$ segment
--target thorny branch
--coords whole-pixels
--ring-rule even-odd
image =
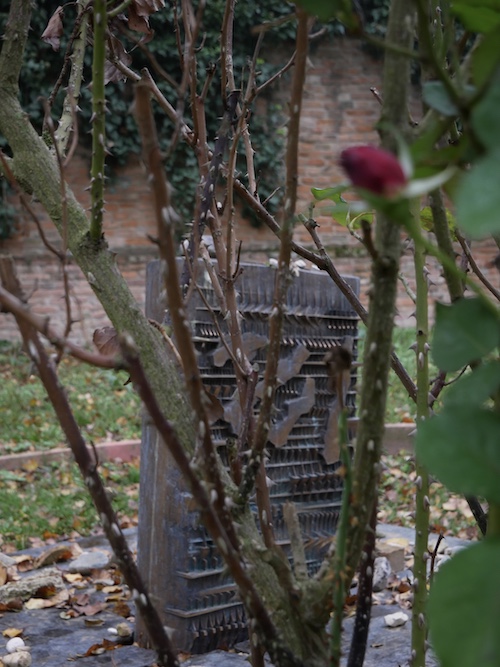
[[[60,335],[51,327],[48,319],[35,314],[28,308],[27,304],[12,294],[2,287],[0,287],[0,302],[5,312],[11,312],[18,319],[20,318],[27,322],[33,329],[40,333],[53,345],[62,353],[65,351],[75,358],[94,366],[102,368],[113,369],[118,369],[122,367],[120,362],[114,357],[91,352],[84,348],[78,346],[67,339],[65,335]],[[5,260],[4,256],[0,255],[0,265]]]
[[[281,642],[273,622],[251,579],[248,575],[240,553],[233,546],[231,537],[227,533],[221,521],[220,514],[214,506],[204,484],[198,477],[198,466],[189,460],[171,425],[164,417],[148,382],[131,341],[123,338],[122,343],[123,353],[134,384],[165,444],[170,450],[178,467],[190,486],[191,492],[197,503],[204,523],[224,557],[231,574],[239,588],[242,598],[252,620],[252,627],[260,632],[274,663],[279,665],[282,660],[293,667],[303,667],[302,662],[295,657]]]
[[[271,414],[277,382],[277,371],[281,341],[281,334],[288,287],[290,279],[289,266],[292,249],[292,241],[297,193],[298,155],[299,127],[303,91],[305,78],[308,47],[308,16],[298,8],[297,51],[296,65],[294,72],[290,105],[291,110],[286,155],[286,190],[280,241],[280,250],[273,303],[270,322],[268,354],[264,379],[264,389],[250,456],[240,489],[240,494],[243,499],[247,498],[254,484],[255,478],[260,468],[271,422]],[[264,521],[264,526],[269,524],[270,518],[261,513],[260,519]],[[271,541],[271,531],[269,526],[268,534]]]
[[[218,461],[210,429],[210,424],[204,399],[204,392],[193,343],[189,323],[186,319],[177,268],[177,248],[174,240],[173,227],[176,215],[171,206],[151,105],[151,91],[147,78],[136,85],[135,100],[135,112],[142,143],[144,161],[152,177],[155,209],[157,219],[160,254],[164,262],[165,282],[170,317],[175,335],[177,347],[181,357],[188,394],[198,422],[197,430],[203,454],[203,467],[208,483],[213,486],[216,507],[224,523],[224,529],[230,537],[233,548],[238,549],[238,542],[226,500],[226,492],[219,472]]]

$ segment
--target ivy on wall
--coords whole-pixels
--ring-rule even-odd
[[[36,127],[42,128],[44,111],[40,98],[48,98],[61,71],[68,38],[76,16],[75,2],[64,2],[65,34],[61,41],[61,49],[56,53],[40,37],[61,0],[35,2],[24,68],[21,75],[20,90],[22,105]],[[274,191],[282,169],[284,112],[278,103],[268,100],[259,109],[261,114],[252,109],[251,132],[261,199],[265,199]],[[130,108],[133,96],[132,84],[128,82],[108,83],[106,92],[108,107],[106,134],[111,155],[108,160],[109,176],[113,177],[113,167],[125,163],[130,155],[140,153],[138,134]],[[209,89],[206,102],[208,138],[214,140],[223,110],[218,64],[221,20],[226,0],[210,0],[205,9],[201,34],[202,47],[197,51],[199,86],[203,86],[208,66],[215,66],[216,72]],[[256,2],[237,2],[235,8],[234,72],[240,74],[238,83],[244,89],[248,72],[248,61],[252,56],[257,38],[252,29],[267,21],[274,21],[293,13],[293,4],[279,0],[260,0]],[[174,130],[170,120],[158,109],[156,123],[166,156],[166,168],[175,193],[176,206],[185,221],[189,221],[193,213],[194,193],[198,178],[195,156],[182,142],[177,142],[174,151],[168,151]],[[179,62],[173,2],[150,17],[150,23],[155,35],[145,47],[166,73],[169,80],[163,79],[155,72],[155,78],[168,99],[177,101],[177,91],[173,88],[181,82],[182,72]],[[292,43],[295,37],[295,21],[280,22],[266,37],[258,62],[258,83],[265,81],[280,67],[268,56],[281,46],[291,53]],[[79,117],[80,123],[79,141],[83,145],[90,145],[91,92],[88,85],[91,79],[91,49],[87,50],[85,66],[85,83],[82,88]],[[137,34],[130,33],[119,37],[132,58],[132,67],[138,72],[143,66],[155,71],[151,59],[137,44]],[[364,0],[364,9],[368,24],[385,16],[384,10],[378,12],[377,7],[385,7],[385,0]],[[53,118],[59,118],[64,94],[64,82],[55,99],[52,111]],[[326,35],[343,34],[343,27],[336,22],[328,26]],[[271,199],[267,207],[272,211],[280,205],[279,194]],[[0,29],[4,27],[7,16],[4,2],[0,12]],[[3,228],[7,236],[13,229],[7,220]],[[242,156],[240,177],[245,180],[245,164]],[[3,215],[0,200],[0,226]],[[6,217],[13,214],[4,208]],[[184,102],[188,111],[189,98]]]

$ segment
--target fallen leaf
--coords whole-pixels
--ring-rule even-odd
[[[123,593],[123,589],[121,586],[115,585],[106,585],[102,587],[102,591],[107,594],[119,593]]]
[[[35,592],[34,597],[37,597],[45,599],[52,598],[56,593],[56,587],[52,584],[44,585],[39,587]]]
[[[99,618],[88,617],[84,619],[84,625],[89,627],[96,626],[100,626],[104,624],[104,620],[101,618]]]
[[[106,603],[97,603],[93,604],[89,604],[84,606],[73,605],[73,609],[81,615],[88,616],[93,616],[97,614],[106,609],[107,606]]]
[[[16,566],[19,572],[25,572],[29,571],[33,569],[33,560],[32,556],[26,555],[15,556]]]
[[[48,598],[42,598],[34,597],[29,599],[25,604],[25,608],[30,610],[54,607],[61,605],[64,603],[66,603],[69,598],[69,594],[67,590],[63,589],[56,594]]]
[[[61,561],[66,561],[72,558],[73,556],[72,550],[67,546],[63,545],[57,545],[39,555],[34,561],[33,566],[36,569]]]
[[[104,638],[101,644],[93,644],[86,652],[83,657],[88,657],[96,655],[100,655],[107,651],[113,650],[120,646],[120,644],[113,641],[108,640]]]
[[[6,603],[0,603],[0,612],[11,611],[21,611],[23,608],[23,601],[19,598],[15,598],[10,600]]]
[[[131,614],[131,610],[128,604],[124,600],[120,600],[115,603],[113,607],[113,612],[118,615],[124,618],[128,618]]]
[[[25,609],[32,610],[45,608],[46,604],[47,601],[41,598],[31,598],[25,602]]]
[[[9,638],[20,637],[23,633],[23,629],[13,627],[9,627],[2,631],[2,635]]]

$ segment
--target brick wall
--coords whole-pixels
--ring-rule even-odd
[[[322,43],[311,52],[304,97],[299,154],[299,210],[305,211],[311,199],[310,187],[326,187],[344,180],[336,164],[340,152],[345,146],[378,141],[373,128],[379,117],[379,105],[369,89],[375,86],[383,94],[381,82],[381,63],[365,53],[356,40],[337,38],[333,41]],[[128,166],[117,170],[107,187],[105,229],[110,247],[117,253],[119,266],[139,303],[144,304],[145,268],[147,261],[156,256],[156,250],[146,235],[155,233],[154,213],[145,174],[137,157],[131,156]],[[45,249],[31,220],[20,210],[20,229],[16,238],[0,244],[0,251],[9,251],[14,255],[25,290],[31,294],[30,303],[36,311],[50,317],[53,324],[63,328],[63,305],[61,272],[57,262]],[[325,245],[342,273],[360,276],[362,283],[362,300],[366,304],[370,265],[365,253],[349,232],[318,211],[320,234]],[[103,310],[78,268],[70,266],[74,316],[79,319],[72,336],[79,341],[90,341],[94,329],[108,322]],[[238,226],[238,235],[242,242],[243,260],[264,261],[277,253],[277,244],[274,236],[265,228],[256,228],[241,219]],[[67,179],[80,202],[88,207],[89,156],[81,151],[73,159],[67,171]],[[478,245],[478,260],[494,284],[498,287],[498,274],[488,266],[497,251],[493,243],[485,242]],[[412,303],[402,286],[398,298],[398,323],[411,326]],[[19,340],[13,319],[10,315],[0,315],[0,339]],[[36,207],[48,240],[60,246],[59,237],[41,207]],[[431,276],[435,284],[430,287],[432,296],[444,298],[445,292],[442,276],[431,265]],[[413,288],[412,257],[408,254],[403,257],[402,270]],[[306,229],[298,226],[295,232],[295,241],[311,246]],[[419,114],[418,90],[413,90],[412,113],[417,119]],[[286,94],[286,80],[277,94]]]

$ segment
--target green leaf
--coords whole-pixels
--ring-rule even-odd
[[[352,25],[354,16],[350,1],[344,0],[299,0],[297,4],[303,8],[307,13],[318,18],[321,22],[326,22],[332,19],[337,19],[343,23]]]
[[[498,444],[500,440],[500,414],[475,406],[460,405],[447,407],[438,415],[418,424],[416,440],[416,450],[418,459],[444,484],[453,492],[485,497],[490,501],[500,503],[500,448]]]
[[[500,146],[500,124],[498,121],[498,117],[500,105],[500,82],[497,82],[491,86],[487,93],[474,108],[471,115],[471,121],[476,135],[487,149],[490,150]]]
[[[433,231],[433,226],[434,222],[431,208],[428,206],[425,207],[420,210],[420,221],[423,229],[427,231]],[[446,218],[448,226],[453,236],[455,228],[455,220],[453,215],[447,207],[446,212]]]
[[[500,387],[500,361],[494,360],[483,364],[458,380],[447,389],[444,399],[445,406],[460,405],[472,405],[480,406],[486,402]]]
[[[453,2],[450,9],[458,16],[466,29],[473,32],[487,33],[496,29],[500,24],[500,6],[497,0],[462,0],[462,2]]]
[[[460,114],[459,110],[449,96],[442,82],[440,81],[429,81],[423,84],[422,90],[424,102],[430,107],[445,116],[449,116],[454,117]]]
[[[432,348],[434,361],[441,370],[454,372],[489,353],[500,341],[500,329],[498,316],[481,300],[477,298],[463,298],[450,305],[436,303],[436,320]]]
[[[493,75],[500,60],[500,50],[498,46],[500,42],[500,24],[495,30],[485,35],[483,39],[478,43],[472,55],[471,67],[474,81],[477,87],[483,86]]]
[[[329,199],[337,203],[341,202],[345,203],[341,197],[341,193],[345,191],[350,185],[344,183],[334,187],[325,188],[321,189],[319,188],[311,188],[311,192],[316,200],[321,201]]]
[[[458,189],[455,202],[457,211],[457,224],[469,237],[477,239],[484,238],[491,234],[500,232],[500,189],[498,185],[498,174],[500,167],[500,148],[493,152],[489,153],[475,164],[469,173],[465,174]]]
[[[500,542],[495,539],[482,542],[465,549],[454,556],[451,561],[443,565],[437,574],[431,589],[428,608],[431,642],[442,667],[497,667],[500,663],[500,634],[498,630],[498,619],[500,611]]]

